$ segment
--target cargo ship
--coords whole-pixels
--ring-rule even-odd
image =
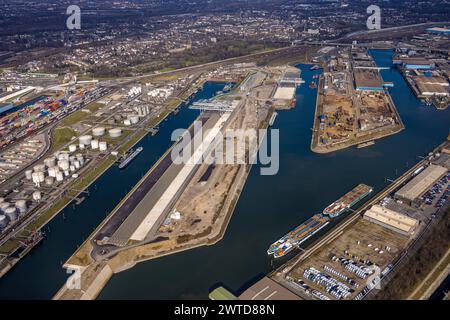
[[[126,167],[135,157],[139,155],[139,153],[143,151],[143,147],[139,147],[133,152],[123,161],[119,164],[119,169],[122,169]]]
[[[271,245],[267,251],[267,255],[273,255],[274,258],[279,258],[284,256],[290,252],[301,244],[307,240],[316,233],[327,225],[330,221],[328,218],[324,217],[320,214],[316,214],[304,223],[299,226]]]
[[[344,212],[349,209],[354,205],[367,196],[373,191],[373,188],[364,184],[360,184],[324,209],[323,215],[331,218],[335,218]]]
[[[275,258],[279,258],[284,256],[299,246],[299,245],[307,240],[331,222],[335,218],[368,195],[373,191],[372,187],[362,184],[360,184],[342,197],[327,207],[321,214],[317,214],[272,244],[267,251],[267,254],[272,256]]]

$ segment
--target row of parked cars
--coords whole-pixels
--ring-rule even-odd
[[[444,192],[437,202],[435,203],[434,207],[439,208],[443,206],[448,198],[450,191],[449,192],[449,187],[447,185],[450,178],[450,173],[440,179],[435,185],[423,195],[424,202],[428,205],[432,205],[436,197],[439,196],[444,190]]]

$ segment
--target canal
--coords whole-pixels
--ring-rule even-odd
[[[305,84],[298,88],[296,109],[288,111],[280,111],[273,128],[280,128],[280,170],[276,176],[260,176],[258,164],[252,169],[223,240],[211,247],[203,247],[139,264],[133,268],[113,277],[102,292],[99,299],[206,299],[210,288],[217,283],[223,283],[231,289],[237,291],[248,281],[262,273],[271,271],[271,262],[266,253],[267,247],[291,229],[318,212],[359,183],[372,185],[377,193],[386,185],[385,178],[395,178],[418,161],[417,156],[425,154],[444,140],[449,132],[450,109],[442,112],[426,106],[416,99],[398,71],[394,69],[381,71],[384,80],[394,82],[391,94],[405,125],[406,129],[397,135],[378,140],[375,145],[362,149],[352,148],[325,155],[314,154],[310,150],[311,128],[313,122],[316,90],[308,88],[308,84],[319,71],[310,71],[308,65],[300,65]],[[67,277],[61,265],[114,207],[165,150],[171,144],[169,140],[171,130],[180,127],[187,127],[198,114],[183,107],[178,115],[163,123],[160,133],[155,137],[147,137],[139,144],[144,146],[144,152],[123,172],[114,167],[109,170],[90,188],[91,194],[78,208],[69,207],[51,223],[46,239],[0,281],[0,298],[51,298]],[[371,51],[378,66],[391,66],[392,51]],[[208,84],[199,96],[210,96],[220,89],[219,85]]]

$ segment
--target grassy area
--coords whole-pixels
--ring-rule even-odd
[[[77,136],[77,132],[74,130],[70,128],[57,128],[53,131],[52,138],[52,144],[51,148],[52,152],[55,152],[65,144],[72,140],[72,137]]]
[[[158,71],[162,73],[165,72],[169,72],[175,70],[174,68],[166,67],[168,68],[164,68],[160,70]]]
[[[399,269],[391,281],[387,284],[385,288],[378,293],[375,298],[382,300],[390,300],[405,299],[410,296],[413,291],[420,285],[435,266],[448,250],[450,241],[450,209],[447,210],[439,224],[434,226],[424,243],[409,259],[406,264]]]
[[[0,247],[0,254],[5,254],[5,255],[9,254],[15,250],[20,244],[19,240],[14,239],[10,239],[1,246]]]
[[[100,103],[91,103],[87,108],[93,113],[95,113],[97,111],[101,108],[105,106],[104,104]]]
[[[129,149],[133,147],[136,143],[144,137],[147,133],[145,130],[141,130],[133,137],[127,142],[120,147],[119,150],[120,153],[124,153]]]
[[[70,202],[70,199],[65,198],[61,198],[51,206],[48,210],[43,213],[36,219],[30,223],[27,227],[27,229],[35,231],[39,230],[42,226],[48,222],[51,218],[69,202]]]
[[[79,122],[86,118],[89,114],[86,112],[81,111],[83,110],[78,110],[65,118],[60,122],[60,126],[70,126]]]

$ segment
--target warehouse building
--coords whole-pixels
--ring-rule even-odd
[[[404,68],[411,70],[425,70],[434,69],[436,65],[432,62],[424,58],[405,58],[403,59],[402,60],[402,64]]]
[[[369,210],[364,213],[364,219],[372,222],[399,233],[405,235],[409,236],[414,234],[419,224],[419,221],[413,218],[409,217],[405,215],[378,205],[374,205]]]
[[[437,27],[427,28],[427,32],[436,34],[445,35],[450,35],[450,29],[448,28]]]
[[[423,171],[403,187],[394,194],[396,198],[407,202],[410,204],[417,203],[418,198],[433,186],[443,175],[447,173],[447,169],[441,166],[431,164]]]

